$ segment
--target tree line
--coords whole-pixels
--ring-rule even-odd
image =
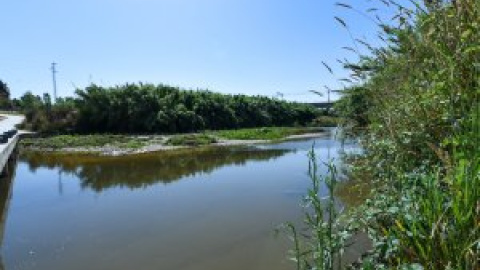
[[[318,110],[309,105],[260,96],[234,95],[216,93],[208,90],[186,90],[165,85],[139,84],[127,84],[111,87],[104,87],[92,84],[84,89],[77,89],[75,97],[60,98],[54,103],[49,95],[45,94],[41,97],[28,92],[12,103],[25,113],[27,120],[26,124],[28,128],[39,131],[49,133],[177,133],[211,130],[246,128],[265,126],[283,126],[306,125],[312,122],[318,115]]]

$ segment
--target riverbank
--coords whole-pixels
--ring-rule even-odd
[[[261,128],[245,129],[222,131],[209,131],[201,133],[166,135],[60,135],[48,137],[35,137],[25,138],[21,141],[20,145],[23,150],[37,152],[79,153],[88,154],[93,154],[105,156],[117,156],[190,148],[201,146],[225,146],[248,145],[276,142],[286,140],[292,140],[302,138],[310,138],[324,136],[328,131],[323,128],[285,128],[287,127],[275,128],[269,127],[267,128]]]

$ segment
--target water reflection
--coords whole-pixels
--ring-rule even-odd
[[[80,179],[82,187],[92,189],[98,192],[114,187],[127,187],[132,189],[145,187],[160,182],[167,184],[183,178],[200,174],[208,174],[221,167],[229,165],[244,165],[249,161],[268,161],[279,157],[294,150],[282,149],[261,149],[249,147],[231,147],[217,148],[205,148],[170,151],[137,155],[133,156],[103,157],[87,155],[75,155],[36,153],[22,153],[21,161],[27,162],[30,170],[34,173],[38,168],[45,167],[50,169],[59,168],[59,190],[61,194],[62,186],[61,176],[65,173],[75,175]]]
[[[74,155],[24,154],[16,172],[2,252],[6,269],[41,270],[59,269],[80,270],[174,269],[191,270],[221,270],[266,269],[289,270],[295,266],[286,258],[287,250],[292,244],[285,239],[273,238],[273,229],[284,221],[300,222],[303,218],[300,206],[301,199],[311,183],[306,173],[308,166],[307,153],[313,145],[320,162],[338,158],[339,143],[326,137],[262,145],[252,148],[209,148],[113,158]],[[318,173],[325,173],[322,167]]]
[[[15,176],[17,152],[14,152],[11,157],[11,158],[6,165],[6,174],[0,177],[0,246],[2,248],[4,240],[5,229],[11,197],[12,192],[13,180]],[[0,270],[4,270],[5,269],[3,261],[3,257],[0,253]]]

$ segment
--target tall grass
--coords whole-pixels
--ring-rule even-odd
[[[338,176],[336,168],[332,162],[323,164],[328,168],[328,173],[324,175],[319,174],[319,167],[315,151],[312,149],[309,153],[309,162],[308,175],[311,182],[311,187],[308,191],[304,199],[304,226],[300,234],[297,227],[291,223],[287,223],[286,227],[290,233],[294,243],[293,255],[292,258],[296,263],[297,270],[311,269],[326,270],[341,269],[342,265],[342,255],[344,251],[344,244],[349,235],[338,218],[340,212],[338,202],[334,195],[334,192],[338,183]],[[327,195],[322,197],[322,188],[324,185],[327,189]]]
[[[369,51],[366,55],[359,55],[361,60],[357,63],[344,63],[352,72],[353,87],[345,92],[346,104],[359,108],[345,110],[342,116],[351,118],[364,125],[362,142],[365,152],[361,165],[355,169],[366,171],[375,185],[375,194],[349,218],[349,227],[361,229],[368,233],[374,245],[374,249],[357,268],[372,269],[480,269],[480,54],[480,0],[452,0],[408,1],[413,8],[405,7],[406,1],[375,1],[387,9],[397,9],[393,22],[386,22],[373,16],[372,21],[377,21],[385,46],[378,48],[368,45]],[[331,255],[344,247],[329,244],[328,239],[333,239],[345,230],[328,230],[331,220],[319,224],[314,222],[309,225],[312,236],[325,224],[327,230],[319,230],[323,237],[309,238],[316,242],[316,254],[324,259],[297,257],[312,262],[327,262],[327,264],[313,264],[299,263],[307,269],[332,269]],[[350,4],[338,3],[341,7],[359,12]],[[337,18],[342,25],[348,29],[348,22]],[[319,216],[319,207],[313,207],[313,211]],[[328,202],[323,208],[328,209]]]

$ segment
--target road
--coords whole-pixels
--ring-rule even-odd
[[[17,134],[9,139],[7,143],[0,144],[0,172],[2,172],[10,156],[18,141],[19,134]],[[14,129],[16,125],[24,121],[24,116],[18,115],[12,115],[0,114],[3,119],[0,122],[0,134],[9,130]]]
[[[0,114],[0,117],[5,117],[4,119],[0,120],[0,132],[3,132],[14,128],[15,126],[16,125],[22,123],[25,118],[24,116],[20,115],[14,115]]]
[[[14,115],[0,114],[0,117],[3,118],[0,122],[0,134],[4,132],[15,128],[16,125],[21,123],[24,121],[25,117],[21,115]],[[11,141],[13,141],[13,137],[12,139],[9,139],[9,143],[4,144],[0,144],[0,154],[3,154],[4,150],[8,147]],[[15,137],[19,135],[15,135]]]

